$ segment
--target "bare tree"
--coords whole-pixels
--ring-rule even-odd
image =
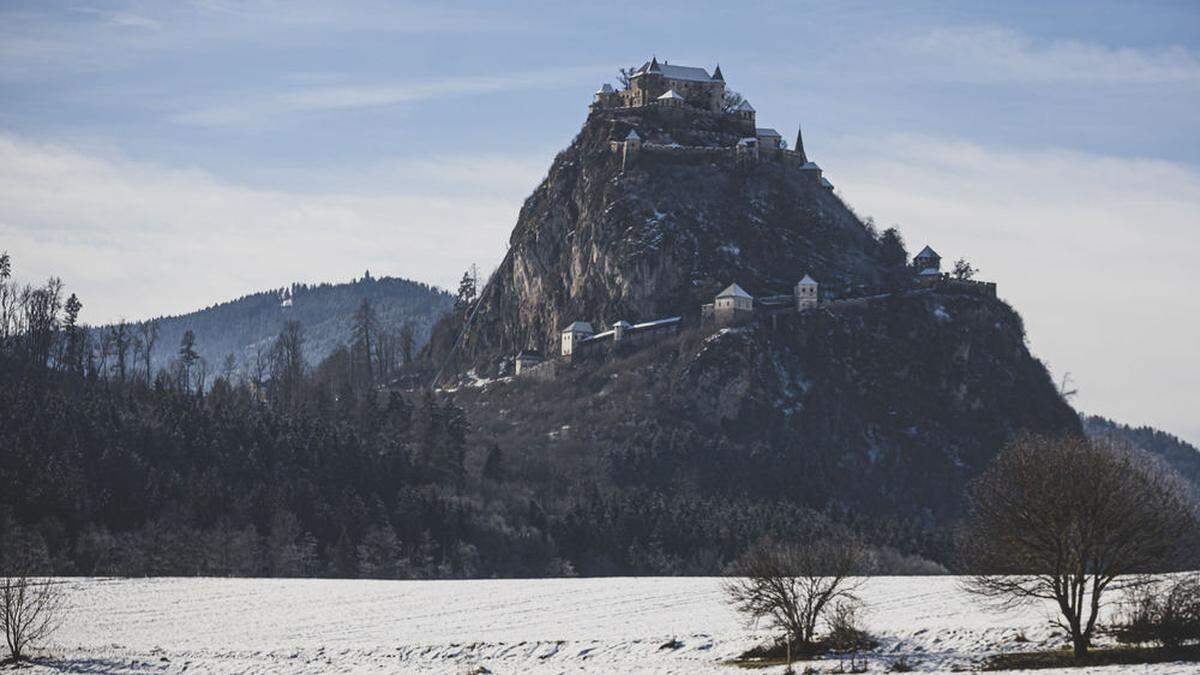
[[[57,629],[61,616],[63,597],[61,582],[32,576],[37,557],[31,549],[30,542],[21,537],[16,537],[10,544],[3,561],[3,568],[0,572],[0,627],[10,654],[10,660],[16,662],[27,658],[27,650],[47,639]]]
[[[151,384],[153,379],[152,362],[153,350],[158,339],[159,329],[157,320],[149,320],[138,325],[139,335],[143,343],[144,350],[143,354],[146,382],[148,388]]]
[[[270,356],[270,376],[272,400],[290,408],[298,400],[305,369],[304,349],[305,337],[301,324],[297,321],[292,320],[287,322],[273,344]]]
[[[836,537],[790,545],[762,545],[748,552],[732,565],[729,571],[731,577],[722,585],[729,603],[752,619],[768,619],[774,628],[785,631],[789,640],[804,648],[813,647],[817,626],[838,600],[857,600],[856,593],[873,567],[871,553],[863,543],[847,533]]]
[[[722,110],[725,112],[731,112],[738,108],[739,105],[745,101],[744,97],[738,92],[727,88],[723,94],[722,105]]]
[[[109,333],[114,355],[116,359],[113,367],[117,374],[117,381],[124,385],[128,371],[128,355],[131,343],[130,339],[132,333],[126,320],[122,319],[109,329]]]
[[[400,348],[402,355],[404,366],[411,366],[413,358],[415,343],[414,330],[411,322],[405,322],[401,328],[400,337]]]
[[[1000,609],[1040,600],[1054,601],[1060,615],[1058,623],[1071,635],[1075,656],[1086,656],[1106,591],[1139,583],[1143,577],[1129,575],[1173,570],[1194,560],[1197,540],[1197,510],[1180,478],[1142,452],[1086,438],[1021,436],[1006,447],[970,490],[971,514],[960,541],[960,550],[970,578],[964,586]]]
[[[635,66],[631,67],[625,68],[619,68],[618,73],[618,81],[622,89],[626,90],[630,88],[632,78],[638,71],[641,67]]]
[[[974,266],[964,258],[959,258],[954,264],[952,274],[955,279],[964,280],[971,280],[980,270]]]

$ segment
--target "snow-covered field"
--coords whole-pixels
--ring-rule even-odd
[[[35,671],[101,673],[200,672],[236,673],[401,672],[468,673],[483,665],[492,673],[725,673],[781,671],[745,671],[723,663],[769,635],[763,628],[746,627],[724,602],[717,578],[614,578],[452,581],[377,581],[161,578],[157,579],[70,579],[70,612],[49,653],[53,660]],[[862,594],[868,605],[866,627],[881,639],[882,647],[869,657],[871,670],[880,673],[903,654],[920,670],[969,669],[989,652],[1054,648],[1063,644],[1049,624],[1049,608],[1037,607],[1002,614],[983,612],[951,576],[872,579]],[[1200,671],[1194,663],[1152,666],[1041,672],[1168,673],[1173,675]],[[812,664],[826,673],[836,668],[836,660]],[[674,648],[663,646],[675,639],[682,644]]]

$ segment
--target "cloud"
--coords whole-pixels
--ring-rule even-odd
[[[1196,391],[1200,391],[1200,369],[1193,364],[1200,342],[1200,295],[1196,294],[1196,261],[1200,259],[1200,173],[1192,166],[1150,159],[1129,159],[1060,150],[1018,151],[931,137],[899,136],[840,138],[822,163],[845,197],[861,213],[875,214],[881,225],[899,223],[912,252],[929,243],[949,261],[964,256],[974,262],[1024,317],[1034,352],[1049,362],[1058,377],[1069,371],[1080,390],[1078,407],[1133,423],[1151,423],[1200,442],[1200,421],[1195,418]]]
[[[241,96],[234,102],[204,107],[178,114],[174,118],[176,122],[206,126],[236,126],[255,125],[280,115],[395,105],[414,102],[507,91],[529,90],[576,82],[585,76],[601,75],[611,69],[604,66],[589,66],[546,70],[500,75],[446,77],[420,82],[343,85],[293,86],[270,95],[246,98]]]
[[[282,286],[293,281],[326,281],[360,275],[364,269],[448,285],[472,262],[486,269],[501,258],[522,199],[541,175],[541,163],[506,157],[480,157],[473,184],[458,180],[470,172],[461,162],[432,159],[379,165],[364,181],[343,177],[343,184],[388,184],[388,191],[359,190],[320,194],[254,189],[232,184],[201,171],[178,170],[0,134],[0,246],[12,253],[18,276],[29,280],[57,274],[85,301],[84,319],[93,323],[186,311],[253,291]],[[496,183],[486,185],[487,175],[496,175]]]
[[[1094,43],[1072,40],[1038,41],[1010,29],[994,26],[962,26],[958,27],[940,27],[895,41],[900,51],[915,59],[912,66],[932,76],[968,82],[1057,83],[1065,82],[1166,84],[1171,83],[1200,84],[1200,59],[1194,51],[1181,46],[1170,46],[1151,49],[1112,48]]]
[[[88,7],[79,7],[74,10],[80,13],[101,17],[108,24],[121,27],[153,29],[159,29],[163,26],[162,22],[135,12],[119,11]]]

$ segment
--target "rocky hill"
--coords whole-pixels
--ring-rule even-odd
[[[671,314],[694,314],[701,303],[734,280],[754,294],[785,293],[807,272],[831,288],[880,282],[879,245],[871,233],[832,191],[823,187],[813,173],[781,161],[741,162],[732,151],[743,131],[729,119],[717,115],[661,116],[645,108],[609,110],[592,114],[570,146],[556,157],[548,175],[524,204],[510,240],[510,250],[481,295],[480,304],[459,365],[493,373],[501,359],[527,347],[556,352],[558,330],[573,321],[583,320],[606,326],[620,319],[636,322]],[[635,163],[623,170],[621,158],[609,145],[635,129],[645,144]]]
[[[479,299],[475,317],[446,373],[477,386],[457,386],[457,400],[468,409],[478,447],[500,447],[535,499],[552,512],[569,513],[594,489],[670,495],[718,495],[735,503],[786,503],[853,523],[878,543],[948,563],[945,525],[962,514],[964,489],[1009,439],[1019,432],[1082,433],[1080,421],[1027,346],[1021,317],[992,293],[961,286],[898,281],[878,238],[795,153],[765,153],[755,160],[736,150],[738,131],[719,115],[659,115],[650,108],[594,112],[519,213],[508,254]],[[514,352],[531,347],[556,357],[560,329],[576,319],[606,327],[616,320],[643,321],[667,315],[684,315],[681,333],[640,348],[543,365],[535,375],[506,379]],[[698,318],[699,307],[734,280],[757,296],[787,292],[807,272],[821,281],[826,293],[842,300],[738,327],[719,328]],[[462,319],[442,325],[430,349],[445,355]],[[645,141],[634,161],[624,161],[620,145],[632,128]],[[574,560],[600,559],[611,550],[572,550]]]

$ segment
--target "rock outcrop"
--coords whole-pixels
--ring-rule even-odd
[[[742,128],[726,117],[704,114],[659,116],[650,111],[626,109],[593,113],[574,142],[556,157],[548,175],[524,204],[511,237],[509,252],[482,293],[457,366],[493,374],[502,360],[527,347],[557,354],[557,331],[577,319],[605,327],[620,319],[635,322],[673,314],[692,315],[719,290],[735,280],[754,294],[785,293],[807,272],[830,288],[879,282],[878,245],[871,233],[834,193],[820,185],[819,174],[777,157],[744,162],[734,150]],[[610,141],[623,139],[634,128],[645,142],[635,161],[623,170],[621,154],[610,149]],[[711,149],[686,151],[675,146]]]

